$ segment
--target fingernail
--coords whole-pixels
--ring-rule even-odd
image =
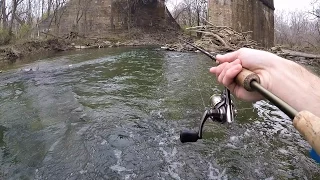
[[[216,59],[216,64],[220,64],[221,63],[217,60]]]

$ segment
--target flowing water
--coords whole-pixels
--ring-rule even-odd
[[[274,106],[264,100],[253,104],[235,100],[238,111],[236,121],[230,125],[206,122],[204,138],[195,143],[182,144],[179,140],[179,131],[186,128],[196,129],[205,107],[209,105],[209,97],[214,93],[220,93],[223,89],[208,72],[212,64],[208,58],[200,54],[162,51],[153,47],[145,48],[115,48],[68,52],[26,63],[17,63],[6,67],[0,75],[0,179],[58,179],[84,179],[228,179],[320,179],[320,166],[310,159],[308,152],[310,148],[294,128],[290,119]]]

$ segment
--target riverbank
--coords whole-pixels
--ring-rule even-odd
[[[286,47],[276,46],[277,47],[267,48],[254,48],[270,52],[275,54],[286,59],[291,60],[298,63],[302,65],[309,65],[313,66],[320,67],[320,54],[316,54],[299,51]],[[200,53],[197,49],[191,46],[186,43],[177,43],[173,44],[168,44],[162,47],[162,49],[169,51],[187,52],[191,52],[191,51]],[[223,54],[229,51],[223,50],[222,50],[218,48],[204,48],[205,49],[209,52],[213,54]],[[195,45],[199,47],[203,48],[203,45],[201,44],[201,40],[198,41],[200,42],[197,41],[193,43]]]
[[[224,53],[228,51],[226,48],[226,42],[209,45],[201,40],[196,41],[192,36],[186,35],[184,33],[175,31],[155,32],[144,33],[140,31],[131,31],[134,33],[122,33],[112,34],[108,37],[100,38],[102,37],[83,37],[69,38],[53,37],[45,39],[34,39],[21,41],[14,44],[0,47],[0,64],[13,63],[18,60],[22,61],[26,58],[33,55],[38,54],[54,53],[62,51],[66,51],[80,49],[110,48],[114,47],[133,46],[161,46],[163,50],[183,52],[195,52],[196,49],[187,44],[180,41],[179,39],[184,39],[189,41],[193,41],[195,45],[199,46],[206,49],[211,52],[220,53]],[[300,64],[305,65],[320,66],[320,55],[310,54],[290,50],[280,47],[275,47],[268,49],[262,49],[274,53],[280,56],[294,61]],[[221,38],[220,41],[224,41]],[[236,46],[232,48],[238,47]]]
[[[27,57],[36,54],[49,53],[47,52],[53,53],[61,51],[65,51],[79,49],[109,48],[113,47],[132,46],[151,46],[149,45],[163,46],[167,44],[172,44],[178,42],[179,40],[177,37],[185,38],[182,32],[174,31],[160,31],[150,32],[146,33],[140,30],[132,30],[129,32],[122,32],[110,34],[105,37],[91,37],[69,36],[63,37],[51,36],[50,38],[46,38],[30,39],[21,41],[8,45],[4,46],[0,46],[0,63],[13,63],[20,58],[22,60]]]
[[[63,51],[69,50],[72,49],[69,42],[53,38],[42,40],[37,39],[31,40],[21,41],[14,44],[3,46],[0,47],[0,61],[3,62],[8,62],[12,63],[16,61],[16,60],[30,55],[52,51],[54,52]]]

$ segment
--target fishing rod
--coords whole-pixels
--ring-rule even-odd
[[[292,119],[299,113],[293,108],[285,102],[276,96],[260,85],[260,79],[258,75],[248,70],[243,68],[236,78],[236,83],[242,86],[248,91],[254,91],[254,90],[258,92],[267,99],[274,104]],[[184,42],[200,51],[201,52],[206,55],[213,60],[216,60],[216,53],[214,54],[210,53],[203,49],[197,46],[196,46],[189,42],[183,40]]]
[[[269,91],[262,86],[261,85],[259,76],[253,72],[252,72],[247,69],[243,68],[240,73],[236,76],[235,80],[237,84],[242,86],[246,90],[251,92],[256,91],[268,100],[275,105],[293,120],[293,125],[308,142],[312,146],[313,150],[311,152],[312,157],[319,162],[320,158],[317,154],[320,155],[320,118],[311,113],[312,112],[304,111],[299,112],[291,106]],[[180,140],[182,143],[189,142],[196,142],[197,140],[202,138],[202,132],[205,121],[209,118],[214,121],[217,121],[223,123],[227,122],[229,123],[233,122],[235,112],[234,105],[230,97],[230,92],[226,87],[220,97],[216,96],[212,96],[210,99],[211,105],[209,109],[205,111],[202,117],[198,132],[187,130],[183,130],[180,134]],[[213,60],[216,60],[216,54],[212,54],[201,48],[187,41],[180,39],[187,44],[195,48]]]

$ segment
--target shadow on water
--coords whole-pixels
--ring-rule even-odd
[[[302,179],[315,179],[319,177],[319,167],[308,155],[309,146],[300,136],[292,126],[291,120],[274,106],[264,101],[253,104],[235,100],[239,112],[235,123],[229,126],[210,122],[205,127],[204,139],[196,143],[181,144],[179,140],[179,131],[185,128],[193,128],[197,127],[204,108],[209,105],[209,97],[214,93],[220,94],[223,89],[207,71],[212,65],[210,60],[199,54],[171,52],[162,51],[154,47],[117,48],[76,51],[43,58],[31,63],[13,65],[0,75],[0,157],[1,161],[0,178],[5,179]]]

